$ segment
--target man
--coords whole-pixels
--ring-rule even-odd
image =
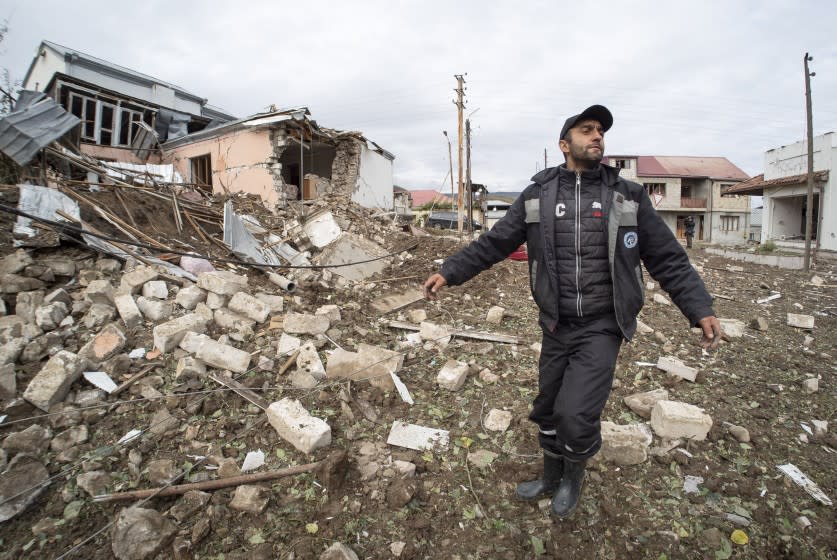
[[[684,222],[685,228],[685,234],[687,242],[687,248],[692,248],[692,242],[695,232],[695,222],[694,217],[690,215],[686,217]]]
[[[539,309],[543,340],[539,366],[539,391],[529,418],[538,425],[544,471],[541,479],[518,484],[517,497],[531,501],[552,493],[552,512],[561,518],[571,515],[579,502],[587,460],[601,447],[600,416],[610,392],[618,351],[623,339],[630,340],[636,331],[636,317],[644,302],[641,260],[693,326],[701,326],[703,347],[716,347],[721,337],[720,325],[711,307],[712,300],[679,242],[655,211],[643,186],[620,178],[617,169],[602,164],[605,133],[614,123],[609,109],[595,104],[565,122],[558,142],[566,164],[539,172],[493,229],[445,261],[438,274],[432,274],[424,284],[425,294],[431,300],[444,285],[459,285],[506,257],[522,243],[527,242],[531,292]]]

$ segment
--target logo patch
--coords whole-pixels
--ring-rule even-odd
[[[634,248],[638,241],[638,237],[636,232],[627,232],[624,236],[624,246],[629,249]]]
[[[563,203],[558,203],[556,206],[556,217],[563,217],[565,214],[566,209],[566,205]]]
[[[600,202],[594,201],[591,206],[592,212],[592,216],[595,218],[599,218],[603,217],[602,208],[602,206]]]

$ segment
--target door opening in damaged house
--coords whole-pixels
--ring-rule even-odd
[[[295,188],[288,189],[288,198],[298,200],[310,200],[318,197],[318,178],[332,180],[332,167],[336,154],[336,147],[317,141],[303,143],[302,165],[300,165],[300,152],[298,143],[284,150],[280,159],[282,167],[282,179],[287,189],[290,185]],[[300,178],[300,170],[305,175]]]
[[[211,157],[209,153],[204,155],[190,158],[191,170],[191,179],[193,184],[206,189],[211,190],[212,186],[211,161]]]

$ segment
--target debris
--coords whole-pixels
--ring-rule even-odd
[[[787,324],[792,327],[803,329],[814,329],[814,317],[810,315],[787,313]]]
[[[267,401],[236,380],[226,375],[222,375],[214,372],[207,375],[210,379],[233,390],[240,396],[263,410],[267,409],[269,405]]]
[[[802,388],[806,394],[812,394],[817,392],[819,388],[819,381],[817,377],[811,377],[806,379],[802,383]]]
[[[656,331],[649,326],[643,322],[637,319],[637,332],[641,334],[652,334]]]
[[[769,326],[768,320],[766,318],[759,316],[752,318],[750,323],[750,327],[755,330],[762,331],[767,331]]]
[[[9,434],[3,441],[1,447],[11,455],[15,455],[21,453],[28,453],[37,455],[46,450],[49,446],[52,435],[49,429],[43,427],[37,424],[32,424],[23,430]]]
[[[645,419],[650,419],[652,410],[657,401],[668,400],[669,394],[667,390],[663,389],[657,389],[650,391],[641,393],[637,393],[624,397],[625,404],[636,414]]]
[[[634,465],[643,463],[647,460],[648,450],[653,438],[647,424],[635,424],[621,425],[610,422],[604,420],[601,424],[602,443],[601,454],[603,459],[611,461],[619,465]]]
[[[651,419],[651,426],[656,434],[665,438],[677,438],[682,437],[694,439],[700,441],[704,440],[713,423],[710,416],[704,413],[702,409],[693,405],[680,402],[666,400],[657,402],[652,410]]]
[[[357,235],[344,232],[333,242],[329,245],[314,259],[317,264],[332,267],[325,269],[350,281],[359,281],[384,271],[388,265],[387,252],[378,245],[371,241]],[[349,263],[360,263],[347,266],[333,267],[336,265],[345,265]]]
[[[19,454],[12,459],[0,475],[0,522],[5,522],[27,509],[49,485],[50,477],[46,468],[36,457],[26,454]]]
[[[370,305],[381,315],[401,309],[411,304],[424,299],[423,291],[417,288],[412,287],[400,292],[379,298]],[[425,311],[423,310],[412,310],[415,311]],[[420,321],[412,321],[415,322],[422,322]]]
[[[468,364],[451,359],[446,362],[438,374],[436,380],[440,387],[453,391],[458,391],[464,384],[470,369]]]
[[[269,422],[281,437],[290,443],[301,452],[309,454],[317,449],[328,446],[331,442],[331,428],[324,420],[311,416],[298,400],[286,398],[270,404],[266,411]]]
[[[293,334],[307,334],[311,335],[324,334],[329,330],[330,322],[327,316],[323,315],[318,315],[304,314],[291,312],[287,314],[284,319],[284,331]]]
[[[121,510],[116,516],[111,533],[111,548],[115,557],[120,560],[147,560],[155,557],[163,551],[173,540],[177,530],[175,525],[155,510],[145,508],[132,507]]]
[[[270,498],[270,489],[261,486],[253,485],[241,485],[236,488],[232,499],[229,504],[230,509],[256,514],[260,514],[266,508]]]
[[[745,335],[744,334],[745,324],[741,320],[734,319],[719,318],[723,335],[725,335],[730,338],[739,338]]]
[[[519,339],[515,336],[477,331],[465,330],[455,330],[448,327],[427,322],[423,322],[419,328],[412,324],[401,321],[389,321],[388,325],[393,328],[421,332],[423,340],[430,340],[436,343],[444,342],[444,333],[450,336],[510,344],[519,344]],[[432,336],[439,333],[439,336]]]
[[[319,560],[358,560],[357,554],[350,548],[343,543],[335,542],[319,556]]]
[[[264,323],[271,312],[270,308],[267,304],[245,292],[237,292],[229,301],[228,306],[230,310],[241,314],[257,323]]]
[[[241,472],[247,472],[261,468],[265,462],[265,456],[261,449],[248,452],[244,459],[243,463],[241,467]]]
[[[142,430],[136,429],[132,429],[119,439],[117,442],[119,445],[127,443],[133,440],[138,437],[143,433]]]
[[[132,329],[142,324],[142,315],[136,302],[130,293],[123,293],[114,296],[114,303],[121,319],[127,328]]]
[[[45,412],[48,412],[50,407],[64,399],[70,387],[81,375],[82,362],[77,355],[67,351],[62,350],[51,357],[35,377],[31,380],[23,394],[23,398]]]
[[[194,310],[198,303],[204,302],[206,299],[206,292],[196,285],[193,284],[179,290],[175,297],[175,303],[188,310]]]
[[[198,287],[217,295],[226,296],[231,296],[238,292],[245,291],[248,284],[248,278],[228,271],[215,271],[199,274],[197,283]]]
[[[501,324],[505,314],[505,308],[498,306],[492,306],[488,311],[486,315],[486,322],[490,324]]]
[[[196,312],[182,316],[156,326],[153,328],[154,347],[163,352],[170,352],[180,344],[188,332],[204,334],[208,320]]]
[[[728,423],[724,424],[729,433],[739,442],[744,443],[750,443],[750,435],[748,430],[744,427]]]
[[[781,293],[774,293],[769,296],[762,298],[757,299],[755,303],[762,304],[767,303],[774,300],[781,298]]]
[[[484,419],[483,423],[486,430],[492,431],[505,432],[510,425],[513,416],[511,411],[496,409],[491,409]]]
[[[217,342],[206,336],[188,332],[181,341],[180,346],[186,351],[194,354],[197,359],[212,367],[231,370],[236,373],[244,373],[248,369],[251,358],[249,353],[231,346]]]
[[[387,444],[402,447],[419,451],[430,450],[437,446],[444,448],[448,447],[449,439],[449,432],[445,430],[431,428],[413,424],[409,424],[398,421],[394,421],[387,440]]]
[[[704,482],[704,478],[699,476],[686,475],[684,478],[683,489],[684,493],[689,494],[695,494],[699,493],[699,485]]]
[[[281,275],[272,272],[268,273],[268,277],[271,282],[289,293],[293,293],[296,289],[296,283]]]
[[[656,303],[664,305],[672,305],[670,301],[664,296],[662,294],[654,292],[653,297],[653,301]]]
[[[689,381],[694,382],[697,376],[698,369],[687,366],[680,360],[672,356],[660,356],[656,364],[656,367],[672,375]]]
[[[108,393],[112,393],[117,387],[116,383],[110,378],[107,373],[100,371],[91,371],[87,372],[83,372],[83,375],[86,380],[98,388]]]

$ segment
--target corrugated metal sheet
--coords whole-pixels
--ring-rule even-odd
[[[0,120],[0,150],[21,166],[27,164],[37,155],[38,151],[65,135],[82,122],[75,116],[66,111],[52,99],[39,92],[22,91],[20,95],[14,111]]]

